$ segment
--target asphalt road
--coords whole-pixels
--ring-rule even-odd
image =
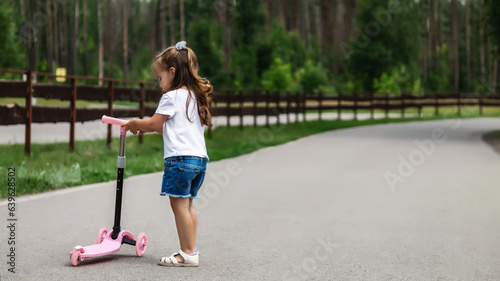
[[[61,123],[32,123],[31,130],[31,138],[33,143],[42,143],[69,142],[70,131],[70,127],[69,123],[59,122]],[[99,119],[95,121],[79,122],[75,123],[75,140],[86,140],[105,139],[107,132],[107,125],[102,123]],[[25,124],[19,124],[17,125],[0,126],[0,144],[10,144],[19,143],[24,144],[25,138]],[[211,119],[215,127],[227,125],[227,118],[222,116],[216,116]],[[322,119],[327,120],[338,119],[337,113],[322,113]],[[240,116],[232,116],[230,119],[230,126],[240,126]],[[243,121],[245,125],[253,125],[254,120],[252,116],[244,116]],[[288,118],[293,122],[297,119],[302,121],[304,117],[300,113],[298,117],[294,114],[290,114]],[[257,116],[257,125],[266,125],[266,120],[265,116]],[[342,113],[341,119],[346,120],[354,119],[354,115],[350,113]],[[357,116],[359,120],[369,119],[371,114],[362,113]],[[318,114],[306,114],[307,120],[318,120]],[[287,114],[280,114],[280,123],[286,122]],[[269,122],[274,125],[277,121],[277,117],[270,117]],[[396,114],[392,113],[387,117],[392,118],[400,118],[400,114]],[[113,137],[119,137],[119,130],[112,130]],[[377,113],[373,118],[384,118],[385,114]]]
[[[124,183],[122,227],[134,233],[145,232],[148,236],[148,248],[144,257],[136,257],[134,248],[124,245],[118,254],[86,260],[76,267],[71,265],[68,254],[75,246],[93,244],[99,228],[113,224],[115,182],[90,185],[37,195],[16,198],[15,229],[9,231],[7,201],[0,201],[0,216],[4,226],[0,227],[0,280],[168,280],[500,280],[500,156],[480,139],[483,134],[500,128],[500,119],[471,119],[380,125],[327,132],[232,159],[209,163],[206,180],[196,206],[199,222],[198,245],[201,255],[199,268],[167,268],[156,265],[159,258],[178,250],[178,242],[174,221],[167,198],[159,196],[162,173],[157,173],[129,178]],[[10,248],[7,241],[12,234],[15,240],[15,273],[8,272]],[[264,130],[261,136],[271,138],[275,132]],[[127,166],[134,166],[134,159],[128,159]]]

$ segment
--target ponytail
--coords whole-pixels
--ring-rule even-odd
[[[173,46],[168,48],[157,55],[153,61],[153,66],[157,65],[161,70],[166,71],[172,67],[176,69],[175,75],[170,88],[175,89],[185,86],[187,87],[189,91],[194,93],[198,108],[198,112],[202,125],[213,127],[211,120],[211,114],[209,109],[209,105],[212,100],[210,96],[213,91],[213,87],[208,79],[198,76],[198,62],[195,53],[189,48],[185,46],[186,42],[182,41]],[[191,100],[191,95],[189,95],[186,106],[188,107]],[[188,119],[192,122],[187,112],[186,113]]]
[[[188,89],[193,91],[195,95],[198,106],[198,113],[202,124],[207,126],[211,128],[213,125],[211,122],[211,114],[208,107],[212,100],[210,96],[213,91],[213,87],[210,83],[208,79],[200,77],[198,74],[198,65],[197,58],[193,51],[189,48],[187,48],[187,53],[188,63],[190,76],[194,78],[193,87],[187,85]]]

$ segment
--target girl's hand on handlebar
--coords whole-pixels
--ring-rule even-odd
[[[138,132],[137,123],[137,119],[133,119],[128,122],[122,125],[121,126],[121,127],[125,127],[125,129],[129,131],[133,134],[136,135]]]

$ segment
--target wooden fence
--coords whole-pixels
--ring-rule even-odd
[[[70,122],[69,143],[70,149],[74,150],[75,140],[75,123],[100,119],[103,114],[118,117],[135,117],[142,118],[153,115],[162,93],[156,83],[150,82],[115,79],[72,76],[64,76],[70,83],[34,82],[41,78],[51,81],[58,76],[52,74],[27,71],[0,69],[0,72],[24,75],[24,81],[16,80],[0,81],[0,97],[15,97],[25,99],[25,106],[13,105],[0,105],[0,125],[25,124],[25,153],[31,154],[31,123]],[[230,117],[239,116],[239,126],[243,130],[243,116],[253,116],[253,125],[257,126],[257,116],[265,116],[267,126],[271,117],[277,117],[278,124],[291,122],[290,114],[294,114],[295,122],[299,122],[300,115],[305,122],[305,112],[316,112],[320,121],[325,110],[337,112],[337,118],[341,119],[342,112],[348,111],[353,113],[353,117],[356,121],[360,110],[369,111],[370,117],[374,118],[375,109],[383,111],[387,119],[389,111],[399,110],[403,119],[407,108],[416,108],[420,117],[423,107],[433,107],[437,115],[441,106],[456,106],[459,116],[463,106],[477,106],[481,115],[485,106],[500,107],[500,94],[437,94],[421,96],[406,94],[394,96],[387,94],[381,95],[352,93],[348,95],[341,92],[334,94],[281,91],[273,91],[257,89],[251,90],[214,90],[211,111],[213,116],[224,116],[228,119],[226,126],[230,126]],[[32,104],[33,98],[55,99],[69,101],[69,107],[37,106]],[[76,106],[76,100],[106,102],[107,106],[100,108],[82,108]],[[131,106],[119,107],[115,105],[116,100],[137,103],[136,107]],[[111,143],[111,125],[108,125],[107,136],[107,143]],[[104,86],[90,85],[87,83],[99,81]],[[279,120],[283,114],[287,114],[285,120]]]

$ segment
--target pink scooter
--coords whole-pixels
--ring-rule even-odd
[[[119,154],[117,162],[118,170],[115,209],[115,214],[113,230],[110,232],[107,231],[106,227],[102,227],[99,231],[97,237],[97,244],[84,247],[80,246],[76,246],[74,251],[70,252],[71,263],[76,266],[82,261],[87,258],[107,255],[115,253],[119,251],[122,244],[126,244],[134,246],[138,257],[142,256],[146,250],[147,242],[147,238],[144,233],[140,233],[137,238],[131,233],[125,230],[121,230],[120,224],[123,182],[123,173],[126,165],[125,152],[125,143],[126,131],[124,127],[120,127],[120,141]],[[127,122],[126,120],[119,119],[102,115],[102,122],[115,125],[121,125]]]

